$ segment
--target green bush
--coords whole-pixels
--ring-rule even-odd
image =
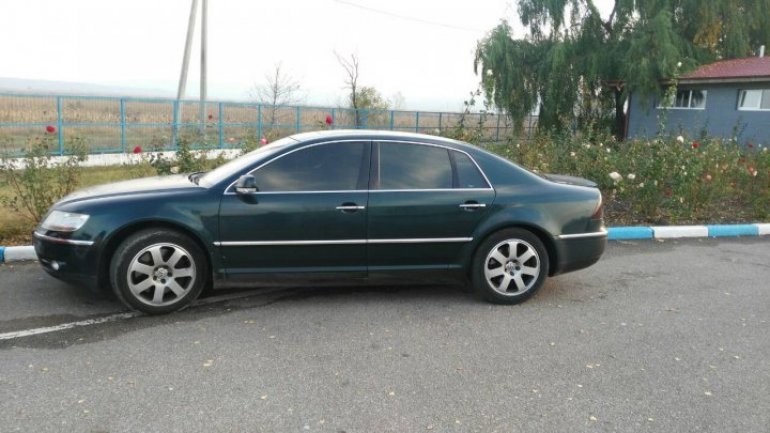
[[[192,146],[193,139],[186,136],[181,136],[177,141],[177,148],[174,159],[166,157],[161,153],[155,153],[144,159],[146,163],[153,167],[158,175],[167,175],[177,173],[191,173],[205,171],[222,164],[226,161],[223,155],[219,155],[213,158],[208,158],[206,150],[194,150]]]
[[[767,218],[770,214],[770,152],[767,147],[743,146],[731,140],[712,139],[690,140],[680,136],[645,140],[631,140],[619,142],[608,136],[603,140],[588,142],[576,136],[543,136],[529,142],[521,142],[491,147],[492,150],[535,171],[547,173],[563,173],[587,178],[597,182],[604,194],[609,222],[615,224],[645,223],[666,224],[705,222],[742,222]]]
[[[12,158],[7,155],[3,156],[0,165],[0,172],[3,182],[9,186],[11,193],[7,196],[0,197],[0,203],[34,222],[40,221],[52,204],[73,191],[78,186],[82,169],[80,165],[86,158],[86,147],[82,139],[78,138],[69,139],[65,144],[68,156],[57,161],[53,159],[52,150],[54,146],[54,134],[49,134],[42,137],[33,138],[29,144],[29,149],[21,160]]]

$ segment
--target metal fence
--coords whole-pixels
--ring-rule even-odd
[[[0,154],[22,154],[33,141],[48,133],[53,144],[52,153],[62,155],[67,153],[67,143],[74,137],[83,138],[90,153],[122,153],[135,151],[173,150],[181,137],[189,140],[195,148],[231,148],[241,146],[244,141],[265,138],[269,141],[296,133],[324,129],[382,129],[444,135],[450,132],[462,122],[467,128],[480,130],[483,142],[498,142],[508,139],[513,130],[506,116],[490,113],[464,113],[389,110],[385,111],[357,110],[335,107],[289,106],[275,106],[244,102],[208,101],[202,108],[199,101],[149,98],[23,94],[0,93]],[[535,125],[536,117],[525,122],[524,135],[528,138]]]

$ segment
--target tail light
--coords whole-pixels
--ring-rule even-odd
[[[603,219],[603,204],[601,198],[600,198],[596,209],[594,213],[591,218],[594,219]]]

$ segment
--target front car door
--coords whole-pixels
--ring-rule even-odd
[[[232,185],[223,196],[220,209],[220,246],[228,280],[233,283],[255,279],[270,283],[272,275],[283,281],[334,278],[366,278],[366,235],[368,187],[371,145],[367,140],[313,144],[289,151],[271,160],[252,171],[258,189],[258,193],[247,195],[236,194]]]
[[[468,153],[435,144],[380,141],[373,143],[371,185],[368,212],[368,247],[369,275],[371,279],[386,278],[409,271],[415,276],[426,274],[436,275],[451,269],[461,269],[462,249],[471,241],[475,227],[493,201],[496,193]]]

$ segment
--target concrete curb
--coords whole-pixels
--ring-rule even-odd
[[[38,260],[33,246],[12,246],[10,247],[0,247],[0,263],[16,262],[23,261],[31,261]]]
[[[658,226],[612,227],[608,229],[608,240],[668,239],[681,238],[703,238],[708,237],[712,238],[723,237],[755,236],[770,235],[770,223],[764,223],[760,224],[707,225],[669,226]]]
[[[609,227],[608,232],[608,240],[634,240],[657,239],[692,238],[742,237],[770,235],[770,223],[759,223],[757,224],[710,225],[686,226],[643,226]],[[4,247],[0,246],[0,263],[38,260],[33,246],[20,246]]]

